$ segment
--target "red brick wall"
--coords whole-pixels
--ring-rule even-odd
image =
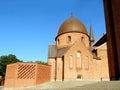
[[[51,73],[51,67],[47,65],[37,64],[37,75],[36,79],[37,77],[36,84],[39,84],[50,81],[51,75],[50,77]]]
[[[38,65],[31,63],[18,63],[17,65],[17,69],[16,67],[17,71],[16,74],[17,72],[17,77],[15,77],[16,79],[16,83],[15,87],[22,87],[34,85],[36,84],[36,78],[37,80],[36,75],[36,71],[35,73],[36,69],[36,66]]]
[[[51,66],[45,65],[34,63],[17,63],[13,64],[7,65],[6,76],[5,80],[5,84],[4,87],[7,88],[17,88],[22,87],[31,86],[39,84],[50,81],[50,77],[51,73],[50,75]]]
[[[97,50],[98,57],[102,58],[100,59],[102,60],[97,60],[101,62],[101,67],[98,68],[102,68],[100,69],[101,71],[101,76],[100,76],[102,80],[110,80],[109,73],[109,67],[108,62],[107,49],[107,45],[105,44],[103,45],[99,48]]]
[[[15,83],[16,73],[17,69],[15,68],[17,68],[16,64],[9,64],[11,65],[7,66],[6,76],[5,80],[6,78],[5,82],[5,86],[10,87],[12,86],[15,87]]]

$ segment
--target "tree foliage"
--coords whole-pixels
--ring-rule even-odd
[[[37,63],[41,64],[48,65],[48,63],[40,60],[35,60],[37,61],[32,62],[34,61],[29,61],[27,62],[33,63]]]
[[[47,64],[49,63],[46,62],[37,60],[37,61],[34,62],[37,63],[48,65]]]
[[[6,70],[6,66],[9,64],[11,64],[17,62],[23,62],[21,60],[17,59],[17,57],[15,55],[11,54],[7,55],[0,56],[0,75],[4,77],[5,77]]]

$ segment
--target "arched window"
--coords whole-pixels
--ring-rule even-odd
[[[89,57],[87,55],[84,60],[84,65],[86,70],[90,69],[89,68]]]
[[[82,57],[80,55],[80,51],[78,51],[77,54],[77,58],[78,58]]]
[[[81,38],[81,42],[84,42],[84,39],[86,38],[82,37]]]
[[[60,41],[61,40],[57,39],[57,44],[60,45]]]
[[[74,56],[70,55],[69,60],[69,68],[72,69],[73,67],[73,57]]]
[[[67,39],[67,43],[70,43],[71,41],[71,36],[68,36]]]
[[[82,63],[81,56],[81,52],[79,50],[76,54],[77,60],[76,65],[77,63],[77,68],[82,68]]]

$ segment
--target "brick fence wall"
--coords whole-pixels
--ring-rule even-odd
[[[17,88],[22,87],[31,86],[39,84],[50,81],[50,77],[51,73],[50,75],[51,66],[47,65],[40,64],[34,63],[13,63],[15,64],[11,64],[7,65],[6,74],[5,80],[5,84],[4,87],[7,88]]]

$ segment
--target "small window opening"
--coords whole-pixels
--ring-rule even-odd
[[[80,58],[81,57],[80,53],[82,52],[79,51],[75,54],[77,54],[77,58]]]
[[[84,42],[84,37],[81,37],[81,41]]]
[[[71,41],[71,36],[68,36],[67,41],[69,44]]]
[[[59,46],[60,44],[60,40],[58,38],[57,43]]]
[[[82,76],[81,75],[77,75],[77,79],[82,79]]]

